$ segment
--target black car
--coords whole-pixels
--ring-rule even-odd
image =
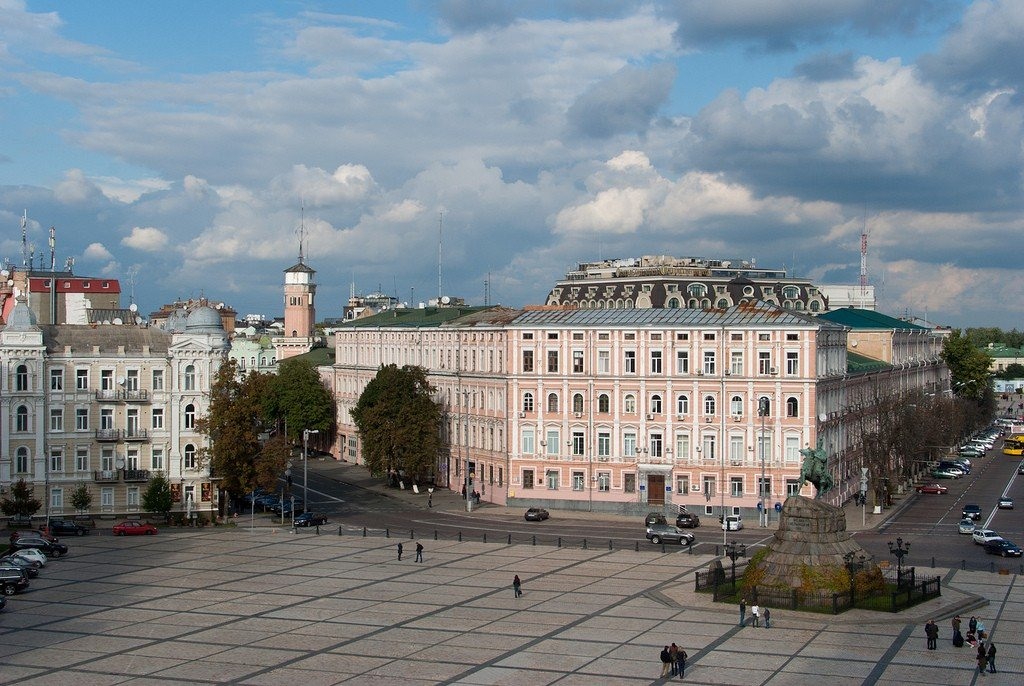
[[[675,542],[681,545],[691,545],[695,539],[694,535],[683,531],[672,525],[653,524],[647,527],[646,534],[646,538],[656,545],[664,541],[669,542]]]
[[[22,569],[18,567],[8,566],[0,566],[0,589],[4,595],[12,595],[17,592],[21,591],[28,587],[29,581],[27,573]]]
[[[657,524],[660,525],[667,525],[667,520],[664,514],[657,512],[651,512],[646,515],[644,522],[645,527]]]
[[[962,510],[962,518],[969,518],[975,521],[981,520],[982,510],[979,504],[966,504]]]
[[[1010,541],[1003,539],[998,539],[984,544],[984,549],[986,553],[996,555],[1018,557],[1022,557],[1022,551],[1020,547]]]
[[[18,567],[26,571],[29,578],[34,578],[38,576],[40,566],[37,562],[33,562],[15,555],[10,555],[0,558],[0,566]]]
[[[527,510],[523,518],[527,521],[542,521],[549,518],[549,512],[545,509],[532,507]]]
[[[682,528],[696,528],[700,526],[700,522],[699,517],[695,514],[687,512],[681,512],[676,519],[676,526]]]
[[[65,544],[49,541],[41,537],[24,535],[19,537],[10,544],[10,550],[14,551],[33,548],[37,549],[49,557],[59,557],[68,553],[68,548]]]
[[[83,536],[90,532],[89,528],[72,520],[62,519],[49,519],[49,534],[57,534]],[[46,530],[45,525],[39,530]]]
[[[296,527],[302,526],[300,527],[318,526],[327,524],[328,520],[327,515],[316,513],[305,512],[295,517],[294,523]]]

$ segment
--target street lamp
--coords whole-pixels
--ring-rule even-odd
[[[737,557],[745,557],[746,547],[744,544],[738,544],[734,541],[724,545],[725,555],[730,559],[732,564],[731,571],[731,575],[733,587],[735,587],[736,577],[735,570]]]
[[[850,582],[850,601],[852,605],[855,600],[855,575],[863,566],[868,557],[864,554],[853,551],[843,554],[844,564],[849,574]]]
[[[909,554],[910,544],[909,542],[904,543],[903,538],[897,537],[895,546],[892,541],[888,542],[889,553],[897,558],[897,587],[902,587],[903,565],[903,558]]]
[[[766,462],[765,423],[770,407],[769,399],[765,396],[761,396],[758,401],[758,414],[761,419],[761,439],[760,443],[761,463],[760,506],[760,511],[763,518],[762,526],[768,527],[768,517],[765,500],[766,474]]]
[[[310,435],[321,433],[316,429],[303,429],[303,503],[304,511],[307,511],[308,505],[308,485],[307,481],[308,473],[308,439]],[[294,507],[293,509],[293,517],[294,515]]]

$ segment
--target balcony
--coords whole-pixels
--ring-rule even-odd
[[[96,429],[95,436],[96,440],[103,442],[115,442],[119,440],[121,434],[120,430],[107,428],[108,429]]]
[[[149,430],[137,428],[128,428],[123,433],[123,439],[126,441],[145,441],[149,440],[148,431]]]
[[[115,470],[101,470],[94,472],[94,481],[100,483],[113,483],[118,481],[118,472]]]
[[[147,482],[150,478],[150,470],[132,469],[124,469],[124,482]]]
[[[98,401],[113,402],[149,402],[149,394],[147,390],[104,389],[95,391],[95,399]]]

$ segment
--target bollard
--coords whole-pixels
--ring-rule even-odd
[[[390,538],[390,533],[389,529],[386,528],[385,531],[385,538]]]
[[[510,533],[508,536],[508,545],[511,545],[512,541],[512,538]]]
[[[367,537],[367,531],[366,527],[363,527],[363,537]]]
[[[934,569],[936,565],[935,559],[934,555],[931,560],[931,567]]]
[[[609,539],[608,544],[608,549],[610,552],[613,548],[613,543],[611,539]]]
[[[638,552],[639,552],[639,541],[635,541],[635,551]]]
[[[414,531],[415,530],[410,530],[410,534],[409,539],[412,540],[415,538]]]
[[[338,528],[338,536],[341,536],[342,534],[342,526],[339,525]]]
[[[536,546],[536,535],[533,535],[532,540],[532,545],[535,546]]]
[[[485,531],[483,534],[483,543],[486,543],[487,541],[487,535]]]
[[[585,537],[583,540],[583,550],[587,550],[587,540]]]
[[[561,537],[558,537],[557,546],[559,548],[561,548]]]
[[[433,538],[435,541],[438,540],[438,533],[436,529],[434,531]]]
[[[316,535],[319,536],[320,534],[320,524],[316,525]]]
[[[661,545],[661,552],[664,554],[666,551],[665,545],[663,542]]]
[[[689,555],[693,555],[693,540],[689,541],[687,546]]]
[[[966,570],[966,560],[962,560],[961,564],[961,568],[962,570]]]
[[[992,562],[990,564],[990,572],[995,572],[995,564],[996,563]]]
[[[461,529],[458,533],[458,542],[462,542],[462,534]]]

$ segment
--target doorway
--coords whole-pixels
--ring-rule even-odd
[[[661,474],[647,474],[647,503],[654,505],[664,505],[665,501],[665,475]]]

